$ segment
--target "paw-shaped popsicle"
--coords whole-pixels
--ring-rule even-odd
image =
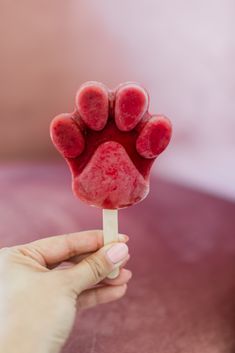
[[[103,84],[96,82],[87,82],[81,86],[76,95],[74,112],[60,115],[54,118],[50,127],[52,141],[59,152],[64,156],[70,167],[72,174],[72,183],[74,194],[86,203],[105,209],[117,209],[129,206],[142,200],[149,193],[149,179],[150,169],[155,159],[168,145],[171,135],[171,124],[166,117],[159,115],[153,115],[148,114],[149,100],[147,92],[136,83],[126,83],[121,85],[114,91],[108,90]]]

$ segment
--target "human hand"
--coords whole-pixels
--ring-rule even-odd
[[[117,278],[110,280],[105,277],[117,267],[122,266],[129,260],[128,248],[126,244],[128,237],[124,235],[119,235],[119,242],[103,246],[103,236],[101,231],[94,230],[52,237],[26,244],[2,249],[0,253],[0,352],[9,353],[56,353],[60,351],[71,330],[77,309],[87,308],[121,298],[125,293],[128,281],[131,277],[131,272],[125,269],[121,269],[120,274]],[[63,267],[58,265],[69,260],[70,266]]]

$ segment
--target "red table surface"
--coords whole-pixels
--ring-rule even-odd
[[[134,272],[126,297],[117,302],[101,306],[79,314],[70,337],[62,353],[143,353],[213,353],[230,353],[235,351],[235,204],[215,197],[158,179],[152,178],[150,195],[139,205],[120,211],[120,231],[130,235],[129,243],[131,258],[128,267]],[[84,205],[73,197],[70,188],[70,175],[65,165],[40,164],[36,165],[19,164],[1,166],[0,173],[0,245],[7,246],[30,241],[51,235],[101,227],[101,211]]]

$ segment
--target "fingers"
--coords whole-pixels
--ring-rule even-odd
[[[68,280],[72,290],[79,294],[83,291],[95,285],[103,280],[110,273],[116,268],[120,266],[124,262],[125,262],[128,256],[128,246],[124,243],[116,243],[111,245],[107,245],[91,255],[82,260],[80,263],[70,268],[63,271],[63,275],[67,282]]]
[[[107,279],[109,278],[104,279],[101,283],[113,286],[118,286],[122,285],[127,284],[130,279],[131,279],[132,275],[131,271],[130,271],[126,269],[121,269],[119,275],[119,276],[114,279]]]
[[[93,252],[89,252],[91,253],[88,253],[80,255],[75,256],[67,260],[66,261],[68,265],[67,268],[70,264],[71,267],[73,264],[77,264],[79,263],[84,259],[89,256],[93,254]],[[121,268],[124,267],[129,260],[130,259],[130,255],[129,254],[125,262],[120,266]],[[124,241],[125,243],[128,241]],[[52,267],[55,268],[55,267],[56,266]]]
[[[77,255],[96,251],[103,246],[103,235],[102,231],[98,230],[90,230],[92,231],[87,231],[75,233],[71,233],[47,238],[43,239],[27,244],[17,247],[24,255],[29,256],[44,266],[52,266],[68,259]],[[127,241],[129,237],[119,234],[119,241]]]
[[[127,284],[125,284],[113,287],[109,286],[86,290],[78,297],[78,307],[82,309],[85,309],[93,307],[99,304],[107,303],[121,298],[125,293],[127,288]]]

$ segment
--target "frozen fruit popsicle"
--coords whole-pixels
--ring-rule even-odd
[[[150,169],[155,159],[167,146],[171,137],[171,123],[167,118],[161,115],[152,115],[148,114],[149,100],[147,92],[142,87],[135,83],[125,83],[120,85],[114,90],[108,90],[103,84],[96,82],[87,82],[80,87],[75,97],[75,110],[71,113],[61,114],[54,118],[50,127],[51,138],[56,148],[66,160],[72,173],[72,186],[74,194],[83,202],[103,209],[103,218],[105,243],[116,240],[117,236],[117,210],[134,204],[144,199],[149,191],[149,181]]]

